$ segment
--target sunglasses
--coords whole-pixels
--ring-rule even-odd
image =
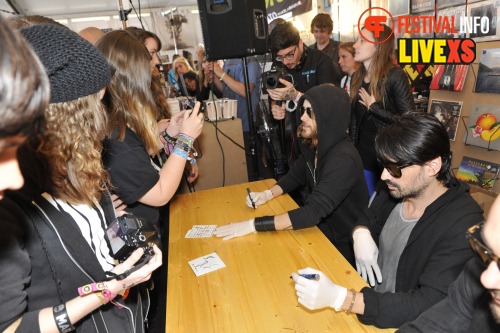
[[[414,165],[414,163],[409,163],[401,165],[398,165],[394,163],[390,163],[386,164],[385,165],[381,163],[382,167],[387,170],[392,177],[396,178],[400,178],[402,175],[402,169],[407,167],[410,166]]]
[[[493,252],[486,244],[485,246],[482,236],[482,230],[484,226],[484,222],[482,222],[469,228],[466,233],[466,237],[468,241],[474,252],[476,252],[485,264],[487,267],[493,260],[497,265],[500,270],[500,258],[496,255]]]
[[[308,118],[312,118],[312,108],[310,107],[303,107],[303,105],[300,109],[300,117],[302,117],[304,113],[308,113],[306,114],[310,117]]]

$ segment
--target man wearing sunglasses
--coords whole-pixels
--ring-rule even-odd
[[[367,186],[364,180],[362,163],[359,154],[346,133],[350,117],[350,103],[348,95],[345,91],[330,84],[324,84],[309,90],[299,101],[299,111],[301,122],[297,136],[305,142],[301,149],[302,153],[286,175],[281,178],[276,185],[263,192],[250,192],[246,198],[247,206],[257,208],[277,196],[301,187],[305,194],[303,198],[304,206],[277,216],[267,216],[218,227],[215,234],[226,239],[243,236],[256,231],[268,231],[298,229],[317,226],[349,262],[354,266],[354,255],[352,246],[351,233],[355,223],[368,203]]]
[[[443,299],[447,294],[449,285],[454,281],[473,254],[464,236],[465,230],[483,220],[481,209],[470,195],[469,186],[452,177],[449,170],[451,161],[449,138],[445,128],[433,115],[420,112],[407,112],[379,132],[375,141],[376,154],[383,169],[381,177],[383,183],[376,192],[376,196],[369,208],[364,210],[364,215],[358,222],[353,235],[357,269],[374,288],[365,287],[358,292],[336,285],[323,273],[311,268],[299,270],[299,274],[320,274],[320,281],[311,281],[294,274],[299,302],[311,310],[329,306],[339,310],[356,313],[361,323],[384,327],[398,327],[417,318],[420,314]],[[375,286],[375,275],[378,281]]]
[[[285,107],[287,111],[292,112],[297,108],[297,103],[301,95],[313,87],[317,86],[324,83],[335,83],[336,74],[331,60],[324,52],[314,49],[308,48],[304,43],[300,37],[299,31],[295,28],[291,22],[285,22],[276,26],[272,31],[269,37],[269,48],[273,55],[274,61],[274,66],[283,68],[293,79],[293,83],[283,79],[279,79],[282,87],[267,90],[269,95],[272,100],[271,105],[271,109],[274,119],[281,120],[285,118]],[[286,119],[291,128],[291,133],[290,138],[294,136],[300,121],[299,117],[295,115]],[[299,148],[294,144],[293,151],[293,159],[296,159],[300,153]],[[280,101],[285,102],[283,108],[275,102]]]
[[[472,249],[477,255],[469,261],[455,282],[450,286],[448,296],[443,300],[426,311],[415,320],[402,326],[398,332],[404,333],[421,332],[440,332],[467,333],[474,332],[487,333],[500,332],[500,202],[500,197],[495,201],[489,214],[488,220],[472,227],[467,231],[466,235]]]

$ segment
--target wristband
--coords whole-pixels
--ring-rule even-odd
[[[257,217],[254,221],[255,229],[257,232],[268,231],[275,231],[274,216],[265,216],[261,217]]]
[[[89,294],[97,292],[101,292],[107,288],[106,284],[102,282],[98,282],[96,283],[88,284],[78,288],[78,292],[80,296],[85,296]]]
[[[55,322],[60,333],[66,333],[75,330],[75,328],[72,324],[68,315],[65,304],[59,304],[61,305],[54,306],[53,309],[53,314]]]
[[[175,143],[177,139],[174,138],[168,135],[166,128],[162,133],[162,136],[165,141],[172,144],[176,144]]]
[[[356,291],[354,289],[350,289],[350,290],[352,293],[352,297],[351,302],[348,309],[346,310],[346,314],[350,314],[354,305],[356,296]]]
[[[225,78],[226,73],[225,72],[220,76],[219,80],[222,81],[223,81],[224,76]]]

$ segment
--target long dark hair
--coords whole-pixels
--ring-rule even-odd
[[[413,164],[422,165],[431,160],[441,156],[442,163],[441,168],[436,176],[437,180],[448,186],[451,179],[450,169],[451,163],[451,157],[449,137],[447,131],[441,123],[435,116],[421,112],[410,112],[405,113],[380,131],[377,135],[375,141],[375,148],[378,160],[383,164],[393,163],[404,164]]]

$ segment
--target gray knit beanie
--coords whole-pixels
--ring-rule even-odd
[[[111,77],[108,62],[98,49],[68,28],[52,24],[39,24],[20,29],[21,33],[30,44],[44,66],[50,81],[51,93],[50,103],[57,103],[70,101],[96,93],[110,83]]]

